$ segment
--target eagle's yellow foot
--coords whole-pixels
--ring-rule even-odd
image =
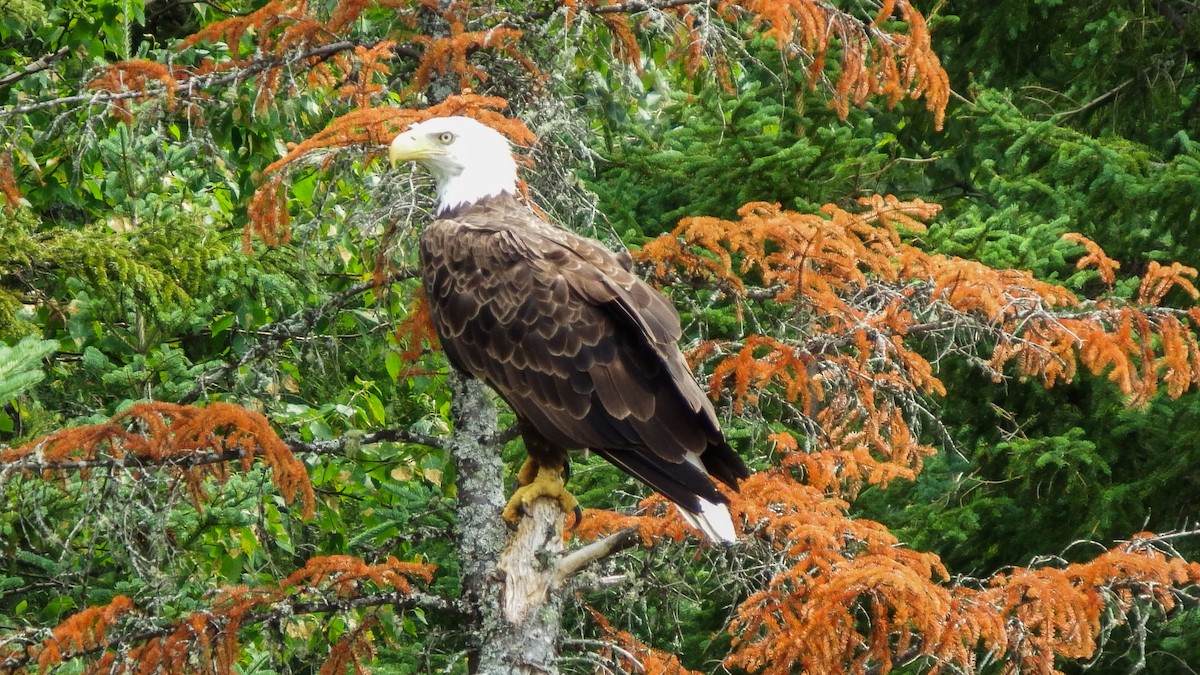
[[[583,515],[576,499],[566,490],[562,467],[540,465],[529,457],[518,474],[518,487],[504,509],[503,516],[508,522],[515,524],[526,510],[539,498],[549,498],[557,501],[563,511],[574,514],[576,526]]]

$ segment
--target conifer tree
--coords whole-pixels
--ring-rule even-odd
[[[722,217],[692,213],[635,251],[641,268],[680,305],[693,331],[687,352],[756,473],[731,500],[742,542],[727,552],[704,548],[660,497],[622,503],[611,498],[627,489],[582,460],[576,477],[591,508],[573,531],[556,504],[542,499],[510,534],[500,519],[505,459],[520,455],[512,430],[481,387],[446,372],[412,270],[416,231],[429,214],[422,176],[388,174],[377,160],[390,138],[411,123],[447,113],[473,116],[505,132],[522,152],[531,200],[583,231],[602,232],[572,172],[590,157],[590,131],[572,96],[662,81],[679,92],[742,91],[763,44],[778,54],[777,76],[821,92],[837,119],[872,103],[920,102],[939,128],[951,93],[922,14],[904,0],[856,5],[853,11],[807,0],[564,1],[549,3],[407,0],[274,1],[194,8],[194,31],[134,1],[82,18],[69,9],[15,23],[29,52],[5,74],[0,189],[10,221],[0,294],[4,336],[39,331],[61,348],[27,340],[10,349],[13,377],[0,385],[22,427],[0,453],[0,487],[13,507],[1,522],[11,562],[0,568],[0,671],[36,672],[71,663],[92,672],[311,670],[333,673],[387,664],[401,672],[691,672],[724,668],[758,672],[1057,672],[1066,661],[1094,659],[1115,627],[1190,604],[1200,567],[1173,552],[1174,533],[1138,533],[1079,562],[1054,561],[966,578],[934,554],[906,548],[884,525],[851,515],[850,504],[867,488],[912,479],[943,448],[938,401],[951,395],[940,369],[960,363],[998,382],[1023,377],[1052,387],[1093,372],[1135,407],[1162,393],[1176,398],[1200,382],[1196,269],[1163,261],[1134,274],[1083,233],[1066,238],[1095,291],[1087,296],[1029,273],[927,250],[920,240],[939,205],[878,194],[804,213],[761,200],[727,205]],[[114,39],[89,44],[97,64],[57,48],[41,20],[69,32],[93,20]]]

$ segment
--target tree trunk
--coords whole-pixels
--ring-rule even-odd
[[[497,564],[495,581],[500,587],[498,620],[487,636],[478,671],[479,675],[552,675],[558,672],[556,664],[561,638],[561,620],[563,597],[560,580],[554,578],[558,560],[564,548],[563,539],[564,515],[556,501],[540,498],[520,521],[517,531],[501,554]]]
[[[558,672],[555,664],[560,643],[562,594],[558,592],[566,578],[558,564],[562,555],[564,514],[555,500],[539,499],[521,521],[516,533],[505,547],[508,531],[501,515],[506,499],[503,483],[504,469],[498,444],[496,414],[489,390],[480,382],[454,372],[449,379],[453,394],[451,413],[454,430],[449,449],[456,466],[458,507],[458,536],[457,547],[462,577],[463,598],[470,610],[471,625],[467,627],[470,646],[470,672],[479,675],[552,675]]]

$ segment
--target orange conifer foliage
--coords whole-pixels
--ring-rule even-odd
[[[286,54],[299,50],[330,52],[309,57],[306,84],[314,88],[333,88],[337,95],[363,108],[383,92],[396,45],[392,40],[340,49],[338,42],[342,34],[365,10],[376,7],[407,11],[421,7],[442,17],[449,27],[449,36],[434,38],[417,33],[408,36],[411,45],[423,45],[407,93],[419,92],[437,75],[456,74],[463,89],[488,80],[488,73],[468,62],[469,55],[479,50],[491,50],[511,58],[536,77],[539,69],[517,46],[523,32],[512,27],[490,26],[485,30],[468,30],[468,22],[494,10],[487,4],[465,1],[455,2],[444,12],[437,2],[426,0],[340,0],[325,16],[305,0],[274,0],[246,16],[236,16],[211,24],[180,43],[179,50],[185,50],[203,42],[225,42],[235,57],[221,67],[256,68],[258,110],[266,110],[281,84]],[[243,57],[243,41],[247,35],[253,35],[254,47]],[[274,62],[262,63],[263,55]]]
[[[204,42],[224,42],[236,58],[241,55],[242,47],[242,40],[249,30],[263,35],[257,37],[265,47],[279,38],[272,33],[291,23],[306,25],[307,2],[294,2],[287,0],[272,0],[259,9],[244,15],[234,16],[212,23],[188,37],[179,46],[179,51],[185,50]]]
[[[339,97],[351,100],[356,107],[365,108],[377,97],[385,93],[385,88],[381,81],[392,72],[386,62],[392,55],[396,43],[389,41],[383,41],[369,47],[360,45],[355,46],[353,53],[358,62],[358,67],[352,69],[346,81],[336,90]]]
[[[752,302],[744,278],[758,278],[772,302],[795,309],[792,339],[752,335],[735,342],[712,342],[701,345],[696,356],[714,363],[710,387],[713,397],[728,393],[737,410],[758,404],[764,395],[793,407],[809,421],[811,449],[803,461],[810,481],[830,490],[840,483],[852,496],[862,482],[878,483],[913,474],[933,448],[920,444],[910,426],[921,397],[946,393],[931,362],[907,343],[926,336],[940,336],[950,351],[981,351],[980,338],[992,347],[987,365],[997,378],[1009,366],[1021,377],[1039,377],[1047,386],[1072,379],[1079,364],[1112,380],[1134,405],[1146,402],[1164,381],[1173,397],[1200,382],[1200,354],[1195,335],[1195,314],[1157,306],[1171,289],[1180,288],[1195,299],[1194,270],[1178,265],[1151,265],[1143,278],[1136,305],[1106,299],[1085,303],[1068,290],[1016,270],[995,270],[976,262],[927,253],[900,240],[900,229],[919,233],[938,206],[874,196],[862,201],[867,210],[856,214],[828,205],[820,215],[791,213],[769,204],[747,204],[736,222],[704,217],[685,219],[672,234],[649,242],[638,255],[662,277],[683,277],[724,289],[740,303]],[[1083,265],[1098,264],[1103,279],[1111,277],[1116,265],[1092,244]]]
[[[329,656],[319,671],[319,675],[343,675],[349,667],[355,675],[368,675],[372,672],[363,665],[375,657],[375,650],[374,643],[368,639],[369,632],[379,624],[378,619],[373,616],[361,623],[358,627],[342,636],[332,648]]]
[[[0,663],[15,657],[22,663],[37,663],[42,670],[85,655],[99,655],[86,672],[103,673],[193,672],[223,675],[235,672],[239,650],[238,630],[249,623],[290,616],[300,611],[319,612],[336,611],[340,605],[324,601],[339,598],[348,599],[366,594],[372,588],[405,595],[413,593],[412,578],[432,581],[433,565],[401,562],[394,558],[373,565],[351,556],[326,556],[310,558],[305,566],[274,586],[226,588],[217,594],[210,607],[195,611],[163,629],[139,633],[135,644],[114,635],[111,641],[106,633],[120,618],[136,611],[128,597],[119,596],[106,606],[88,608],[72,616],[53,629],[51,637],[29,648],[27,659],[16,653],[0,653]],[[361,663],[374,653],[368,638],[371,618],[335,643],[320,672],[340,673],[350,666],[363,673]]]
[[[426,47],[405,94],[418,93],[430,84],[435,77],[451,74],[457,75],[461,90],[466,91],[478,83],[486,82],[490,77],[486,71],[469,63],[468,58],[472,52],[482,49],[491,49],[516,61],[537,79],[541,78],[539,70],[532,60],[521,51],[518,44],[523,32],[511,27],[500,26],[478,31],[470,31],[466,28],[471,20],[495,11],[490,5],[462,0],[453,3],[443,12],[435,0],[422,0],[422,4],[441,15],[449,27],[449,34],[443,37],[414,36],[414,41]]]
[[[1153,602],[1166,612],[1177,605],[1176,588],[1200,582],[1200,565],[1169,556],[1156,548],[1152,535],[1144,535],[1091,561],[1059,568],[1020,569],[994,577],[980,587],[946,583],[950,576],[936,555],[907,550],[882,524],[848,517],[848,504],[796,479],[785,467],[754,474],[733,497],[733,513],[754,536],[768,543],[790,566],[740,605],[730,630],[735,646],[725,665],[770,675],[798,672],[886,672],[912,659],[927,658],[940,667],[973,671],[981,653],[1006,664],[1004,672],[1055,673],[1054,658],[1089,658],[1100,646],[1103,613],[1124,617],[1137,602]],[[666,517],[638,516],[610,517],[589,511],[579,533],[588,538],[637,525],[647,543],[682,534],[682,524],[672,511]],[[634,638],[612,633],[622,646]],[[651,498],[641,505],[651,507],[662,498]]]
[[[949,80],[931,46],[930,36],[923,16],[905,0],[884,0],[871,21],[857,18],[827,3],[810,0],[720,0],[714,5],[715,15],[736,26],[746,23],[777,44],[786,58],[808,60],[812,87],[819,81],[831,49],[840,55],[838,80],[834,86],[834,107],[845,116],[850,105],[861,105],[869,96],[882,95],[891,106],[906,96],[915,99],[924,98],[940,129],[949,95]],[[642,55],[634,29],[654,21],[648,12],[638,17],[629,15],[650,8],[677,15],[683,28],[677,36],[678,53],[683,53],[689,73],[694,74],[708,61],[717,73],[727,78],[729,70],[722,50],[706,50],[691,6],[700,2],[624,3],[613,0],[563,0],[565,26],[569,28],[584,13],[598,16],[611,35],[614,56],[640,70]]]
[[[143,101],[153,96],[165,98],[169,110],[175,107],[178,95],[201,96],[206,79],[218,73],[236,73],[227,82],[251,79],[255,82],[255,107],[264,112],[278,93],[288,68],[300,61],[306,71],[305,82],[309,87],[326,89],[362,108],[384,92],[384,83],[390,74],[396,43],[385,40],[366,45],[347,44],[340,33],[370,7],[407,8],[418,4],[412,0],[342,0],[325,14],[323,8],[312,8],[306,0],[272,0],[256,11],[214,22],[180,42],[178,49],[183,51],[205,42],[223,42],[229,47],[231,58],[220,61],[208,58],[192,69],[139,59],[112,64],[88,85],[89,89],[117,94],[108,100],[118,118],[131,122],[130,101]],[[247,36],[252,36],[254,45],[242,45]],[[188,107],[188,114],[199,112],[193,106]],[[204,121],[197,115],[191,115],[194,122]]]
[[[353,556],[323,556],[310,559],[305,566],[285,579],[276,587],[234,587],[223,590],[215,599],[211,608],[194,612],[176,624],[174,629],[131,650],[126,662],[132,667],[141,668],[186,661],[189,657],[198,658],[201,663],[211,664],[211,671],[219,675],[232,672],[238,650],[238,631],[248,619],[261,620],[253,613],[267,611],[288,599],[295,603],[300,598],[338,597],[347,598],[363,593],[362,583],[370,581],[375,587],[407,594],[413,590],[410,578],[416,577],[428,582],[433,578],[434,566],[415,563],[406,563],[390,558],[382,564],[370,565]],[[369,649],[355,643],[366,637],[366,631],[357,633],[356,642],[336,647],[327,658],[343,663],[369,653]]]
[[[1077,269],[1095,268],[1101,280],[1110,287],[1115,283],[1117,270],[1121,267],[1119,262],[1108,257],[1096,243],[1079,233],[1067,233],[1062,239],[1080,244],[1085,248],[1087,255],[1079,259],[1076,264]]]
[[[103,424],[64,429],[16,448],[0,451],[0,464],[16,464],[36,458],[35,466],[43,466],[47,475],[75,470],[86,472],[95,466],[137,468],[160,466],[179,475],[198,507],[206,498],[205,479],[211,477],[220,482],[229,478],[229,461],[237,458],[248,472],[256,456],[271,468],[274,482],[288,502],[300,500],[305,518],[312,515],[315,500],[305,465],[295,457],[262,415],[228,403],[214,402],[203,408],[157,402],[137,404]]]
[[[643,546],[650,547],[663,542],[683,542],[692,532],[668,500],[656,493],[639,501],[635,515],[617,513],[612,511],[593,509],[585,509],[580,523],[567,534],[585,541],[597,539],[630,528],[636,528]],[[736,505],[733,511],[736,515]]]
[[[177,78],[183,73],[158,62],[141,59],[134,59],[113,64],[87,85],[90,90],[116,92],[146,92],[150,84],[156,82],[163,85],[163,95],[169,107],[174,105],[174,95],[178,88]],[[132,123],[133,117],[129,99],[120,99],[112,102],[113,114],[119,119],[127,123]],[[133,98],[137,101],[144,101],[150,98],[150,93]]]
[[[402,363],[415,363],[426,347],[437,349],[439,345],[438,338],[429,311],[428,301],[423,289],[419,288],[413,292],[414,297],[407,316],[399,321],[394,332],[396,340],[402,347],[398,354]],[[409,369],[408,374],[414,374],[414,370]]]
[[[941,129],[950,92],[948,77],[933,50],[924,17],[905,0],[885,0],[873,20],[862,20],[827,3],[810,0],[718,0],[714,13],[735,27],[749,23],[752,28],[774,42],[786,59],[807,61],[810,84],[815,88],[822,78],[831,52],[838,56],[838,75],[833,87],[832,107],[844,118],[851,106],[861,106],[872,96],[882,96],[890,107],[905,98],[923,99],[934,116],[935,127]],[[613,56],[641,70],[641,51],[632,28],[652,21],[648,15],[638,20],[606,9],[620,3],[615,0],[586,0],[586,10],[575,0],[564,3],[567,9],[565,21],[569,27],[582,10],[597,14],[611,34]],[[694,74],[707,62],[728,84],[729,70],[722,50],[704,50],[705,38],[700,34],[689,2],[668,4],[662,10],[676,14],[683,26],[676,45],[685,58],[688,71]]]
[[[258,68],[256,108],[266,110],[279,88],[284,71],[285,55],[294,50],[317,50],[334,45],[342,37],[338,31],[343,30],[371,6],[404,7],[414,4],[406,0],[345,1],[337,4],[327,16],[323,16],[305,0],[272,0],[261,8],[244,16],[234,16],[211,24],[182,41],[178,47],[182,51],[204,42],[225,42],[234,57],[221,68],[250,67],[263,55],[274,61]],[[382,86],[374,79],[390,74],[390,68],[384,61],[392,56],[393,42],[384,41],[370,46],[359,45],[351,49],[330,49],[330,54],[309,57],[307,82],[309,86],[336,87],[337,94],[364,106],[368,99],[382,91]],[[253,35],[254,45],[244,57],[242,43],[245,35]],[[353,75],[351,80],[338,86],[340,73]]]
[[[429,582],[435,569],[432,565],[402,562],[390,557],[385,563],[370,565],[355,557],[343,555],[312,557],[303,568],[284,579],[280,586],[281,590],[293,590],[308,587],[320,587],[332,590],[339,596],[350,597],[357,592],[361,582],[369,581],[381,588],[388,588],[406,594],[414,591],[409,578],[416,577]]]
[[[644,644],[628,632],[615,629],[603,615],[589,607],[587,612],[600,628],[605,640],[609,641],[611,646],[599,649],[599,658],[605,659],[622,670],[617,672],[641,673],[645,675],[702,675],[698,672],[684,667],[677,657]]]
[[[73,615],[53,629],[51,636],[42,644],[36,660],[40,670],[45,671],[59,664],[64,660],[64,656],[93,649],[103,645],[106,633],[121,617],[135,610],[132,600],[123,595],[118,595],[107,605],[90,607]],[[0,659],[9,655],[0,653]]]
[[[937,555],[908,550],[881,524],[848,516],[848,503],[798,479],[795,469],[800,463],[786,465],[754,474],[732,498],[732,513],[747,534],[771,547],[783,563],[764,589],[749,596],[738,608],[729,630],[734,647],[724,665],[766,675],[783,675],[796,672],[885,672],[917,658],[929,659],[939,670],[974,672],[981,655],[1004,665],[1003,673],[1056,673],[1055,658],[1089,658],[1101,647],[1103,616],[1125,617],[1137,603],[1153,603],[1165,612],[1177,606],[1179,588],[1200,582],[1200,565],[1163,553],[1153,535],[1143,534],[1089,562],[1057,567],[1018,569],[972,585],[953,583]],[[632,526],[638,527],[646,545],[684,536],[682,521],[660,496],[641,502],[650,515],[628,516],[589,511],[577,533],[587,539]],[[608,628],[609,637],[636,654],[636,639]]]
[[[785,469],[753,475],[735,503],[748,528],[772,545],[793,566],[773,578],[766,589],[751,596],[739,608],[731,630],[735,648],[725,664],[771,675],[797,672],[861,671],[873,667],[885,672],[912,659],[927,658],[940,667],[973,671],[980,653],[1005,664],[1005,672],[1056,673],[1055,658],[1089,658],[1099,649],[1103,613],[1124,616],[1138,602],[1151,602],[1168,611],[1178,603],[1175,588],[1200,582],[1200,564],[1187,562],[1159,551],[1152,535],[1144,535],[1089,562],[1065,566],[1022,569],[993,577],[981,587],[945,584],[949,575],[935,555],[906,550],[881,524],[848,518],[845,504],[795,480]],[[859,621],[864,610],[870,624]]]
[[[11,213],[17,208],[23,198],[22,194],[16,182],[13,166],[13,160],[11,152],[0,152],[0,195],[4,196],[7,210]]]
[[[1015,270],[995,270],[966,260],[929,254],[900,240],[900,229],[919,233],[935,205],[876,197],[864,201],[865,211],[855,214],[827,205],[821,215],[790,213],[768,204],[746,204],[736,221],[694,217],[638,253],[661,277],[718,287],[740,304],[769,300],[785,309],[786,323],[773,334],[704,343],[691,355],[697,363],[712,363],[711,394],[729,396],[736,406],[781,405],[799,432],[775,431],[776,467],[753,475],[732,498],[731,512],[746,534],[770,547],[784,570],[740,606],[730,630],[735,646],[725,665],[765,673],[886,671],[920,657],[940,669],[975,671],[981,658],[1004,664],[1004,672],[1055,673],[1055,658],[1090,658],[1102,645],[1105,627],[1148,603],[1166,611],[1176,606],[1179,588],[1200,582],[1200,565],[1171,556],[1147,533],[1086,563],[1015,570],[978,583],[954,582],[936,555],[908,550],[880,524],[849,517],[847,501],[863,486],[915,475],[933,447],[920,443],[915,425],[928,397],[946,394],[930,360],[915,351],[908,341],[936,335],[943,350],[982,356],[998,378],[1006,370],[1052,384],[1072,377],[1078,365],[1109,376],[1134,405],[1144,402],[1164,380],[1172,396],[1196,385],[1200,358],[1195,335],[1200,312],[1169,309],[1157,305],[1175,287],[1195,299],[1194,271],[1181,266],[1153,266],[1143,275],[1136,305],[1109,298],[1085,302],[1066,289]],[[646,544],[683,537],[686,529],[660,497],[643,500],[638,517],[589,511],[577,534],[589,539],[636,526]],[[1107,284],[1117,265],[1092,243],[1072,236],[1086,247],[1086,261]]]
[[[861,672],[869,665],[882,665],[886,673],[893,653],[901,653],[923,640],[938,639],[934,643],[960,644],[948,631],[955,629],[950,591],[935,582],[949,576],[935,556],[898,547],[898,542],[883,526],[873,522],[848,518],[845,504],[795,480],[786,469],[779,469],[757,474],[745,483],[738,508],[748,523],[793,566],[772,578],[767,588],[750,596],[740,607],[730,633],[735,635],[735,651],[726,664],[768,673],[792,672],[801,667],[816,672],[836,671]],[[863,604],[872,621],[864,633],[855,608]]]

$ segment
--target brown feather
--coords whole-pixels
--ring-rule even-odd
[[[438,220],[423,232],[420,249],[423,277],[434,325],[452,365],[490,384],[513,408],[522,422],[531,454],[542,448],[573,449],[590,448],[694,514],[700,498],[716,503],[724,501],[704,471],[736,489],[738,480],[750,474],[722,436],[712,405],[691,374],[676,344],[681,336],[679,317],[667,299],[632,273],[628,256],[615,255],[597,242],[551,226],[510,195],[502,195],[456,210],[453,217]],[[705,471],[684,460],[687,455],[699,456]]]

